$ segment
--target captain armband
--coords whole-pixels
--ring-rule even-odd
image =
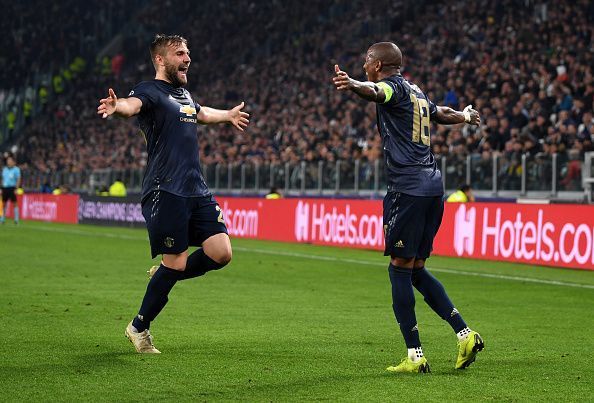
[[[381,81],[376,84],[377,87],[382,89],[385,95],[385,100],[382,102],[385,103],[389,102],[393,95],[394,91],[392,87],[388,84],[385,82],[381,82]]]

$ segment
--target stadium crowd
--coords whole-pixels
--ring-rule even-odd
[[[19,161],[24,168],[44,172],[63,170],[74,172],[103,168],[142,168],[147,160],[143,142],[133,122],[104,122],[94,114],[97,101],[111,85],[119,96],[125,96],[136,82],[154,76],[147,50],[151,35],[158,31],[181,33],[188,38],[193,60],[187,86],[197,100],[213,106],[226,106],[245,100],[253,121],[248,131],[239,134],[230,128],[206,127],[201,131],[201,158],[205,164],[274,163],[335,160],[373,162],[381,158],[381,141],[375,128],[373,107],[334,90],[331,81],[334,62],[357,79],[363,79],[363,54],[371,43],[387,39],[399,44],[405,56],[403,74],[422,88],[434,102],[460,109],[471,103],[481,112],[483,124],[477,129],[455,126],[433,127],[431,142],[434,153],[448,160],[448,171],[464,170],[468,155],[477,169],[476,182],[488,189],[491,183],[490,166],[493,155],[500,157],[499,172],[501,180],[509,188],[519,188],[522,153],[535,162],[532,169],[545,171],[551,155],[558,154],[562,187],[577,190],[584,151],[593,151],[594,49],[594,4],[587,0],[546,2],[509,0],[500,2],[445,0],[437,8],[428,1],[282,2],[248,3],[235,0],[227,2],[205,1],[201,8],[189,3],[153,2],[134,17],[137,30],[128,32],[119,56],[123,70],[105,72],[90,63],[85,73],[73,79],[64,93],[52,100],[47,110],[26,126],[17,145]]]

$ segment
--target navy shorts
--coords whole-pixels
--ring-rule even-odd
[[[145,219],[151,247],[151,254],[153,258],[161,254],[178,254],[187,250],[189,246],[199,246],[208,238],[219,233],[228,233],[223,216],[222,210],[212,195],[201,197],[181,197],[162,191],[154,191],[142,201],[142,213]]]
[[[8,201],[12,201],[14,203],[18,202],[17,201],[16,192],[16,188],[14,187],[6,187],[2,188],[2,200],[4,204]]]
[[[413,196],[397,192],[388,192],[384,199],[383,205],[385,241],[385,248],[384,255],[402,258],[414,258],[425,259],[429,257],[433,248],[433,240],[439,229],[442,219],[444,208],[443,196]]]

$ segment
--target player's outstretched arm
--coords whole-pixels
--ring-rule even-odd
[[[110,88],[108,97],[100,100],[100,104],[96,112],[103,117],[101,118],[106,118],[110,115],[114,114],[127,118],[135,115],[140,112],[142,105],[142,101],[135,97],[124,98],[118,99],[114,91]]]
[[[198,113],[197,117],[199,122],[203,124],[230,123],[239,130],[242,131],[249,125],[249,114],[242,111],[246,103],[242,102],[240,104],[229,110],[221,110],[203,106]]]
[[[449,107],[443,106],[438,106],[436,113],[431,115],[431,120],[437,123],[442,124],[448,125],[452,124],[467,123],[473,125],[479,125],[481,120],[478,111],[472,109],[472,105],[468,105],[463,111],[457,111]]]
[[[341,70],[338,65],[335,65],[335,70],[336,76],[333,77],[333,82],[337,90],[342,91],[350,90],[362,98],[370,102],[383,103],[387,99],[383,89],[373,82],[363,82],[355,80],[349,77],[347,73]]]

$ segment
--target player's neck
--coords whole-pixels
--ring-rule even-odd
[[[170,80],[168,80],[165,74],[156,73],[155,80],[158,80],[166,82],[170,84],[172,84]]]
[[[380,81],[388,77],[390,77],[396,75],[400,75],[400,69],[390,69],[392,70],[380,71],[378,74],[378,81]]]

